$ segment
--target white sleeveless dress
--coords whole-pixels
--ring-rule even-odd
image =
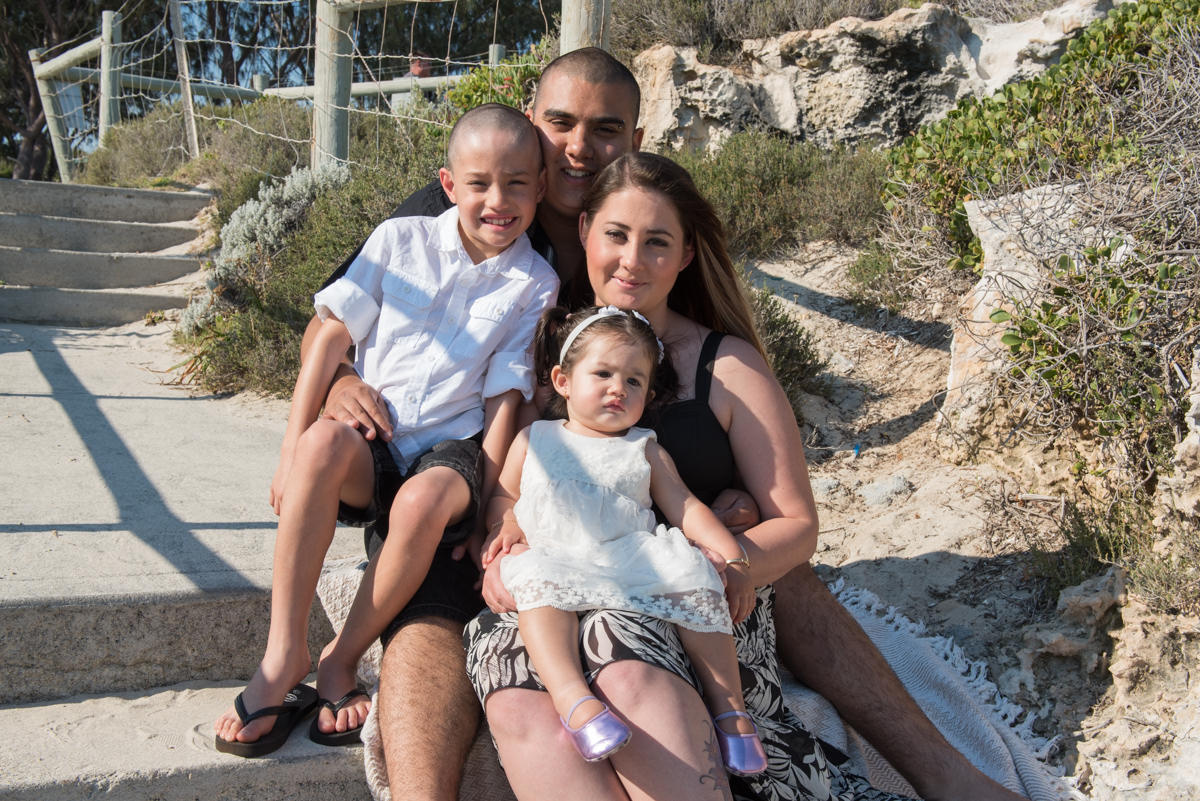
[[[697,631],[731,633],[732,625],[722,583],[711,563],[687,541],[679,529],[657,524],[650,506],[650,466],[645,455],[646,443],[655,437],[653,431],[634,427],[622,437],[590,437],[567,431],[562,420],[533,422],[514,513],[531,549],[501,560],[501,578],[520,611],[545,605],[567,610],[612,609],[643,613]]]

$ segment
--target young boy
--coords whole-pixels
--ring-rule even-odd
[[[280,518],[275,550],[270,627],[265,655],[249,685],[214,726],[217,749],[242,756],[260,756],[281,747],[293,727],[319,704],[328,711],[323,728],[315,718],[309,737],[326,745],[355,743],[370,702],[355,685],[356,662],[417,589],[439,544],[464,540],[473,530],[479,497],[488,497],[513,436],[519,398],[532,396],[533,382],[529,350],[538,317],[557,295],[558,276],[522,235],[532,222],[546,183],[537,131],[518,110],[491,103],[463,114],[450,133],[446,166],[439,173],[444,192],[457,205],[436,218],[389,219],[376,229],[344,276],[315,295],[315,306],[323,322],[297,380],[278,468],[271,485],[270,500]],[[360,525],[375,519],[376,509],[394,492],[388,538],[368,567],[344,628],[321,653],[316,690],[299,683],[308,672],[307,620],[321,566],[337,520]],[[369,441],[348,425],[317,416],[340,357],[352,343],[356,346],[356,369],[387,404],[395,431],[390,442]]]

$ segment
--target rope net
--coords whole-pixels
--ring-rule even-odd
[[[314,102],[318,0],[178,0],[178,16],[155,0],[129,0],[120,8],[120,44],[113,52],[119,70],[116,127],[109,136],[133,136],[119,124],[137,121],[142,174],[165,175],[192,159],[178,53],[186,52],[198,149],[204,152],[218,134],[258,144],[224,150],[216,158],[241,160],[235,166],[278,178],[309,162]],[[500,44],[509,53],[528,50],[549,26],[541,0],[394,0],[380,8],[358,9],[340,16],[340,32],[348,43],[351,95],[348,105],[351,165],[374,164],[387,154],[371,145],[402,121],[447,125],[457,112],[446,104],[446,94],[467,71],[488,61],[489,50],[505,27],[526,32]],[[110,165],[99,170],[90,162],[104,162],[101,138],[100,54],[52,77],[53,101],[68,144],[71,175],[103,182],[114,178]],[[43,55],[43,62],[64,51]]]

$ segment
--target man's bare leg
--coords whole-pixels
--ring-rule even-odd
[[[844,720],[872,744],[927,801],[1009,801],[1022,798],[981,773],[942,736],[905,689],[900,680],[854,618],[838,602],[806,563],[776,582],[778,648],[782,663],[800,680],[831,702]]]
[[[408,623],[394,635],[384,652],[378,698],[381,732],[392,798],[398,801],[456,801],[465,761],[476,734],[480,717],[480,707],[467,678],[462,640],[462,625],[444,618],[428,617]]]

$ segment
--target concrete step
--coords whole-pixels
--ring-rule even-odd
[[[103,289],[147,286],[167,282],[200,270],[202,265],[196,256],[131,253],[100,253],[0,245],[0,284],[78,289]]]
[[[171,347],[168,326],[133,325],[100,330],[0,323],[0,577],[0,702],[150,686],[206,676],[227,679],[247,676],[264,648],[276,520],[267,499],[288,412],[287,401],[205,395],[171,383],[182,355]],[[360,530],[339,528],[327,553],[330,559],[363,556]],[[314,640],[324,642],[329,633],[314,626]]]
[[[53,703],[0,707],[0,727],[7,735],[0,739],[0,795],[7,801],[87,801],[101,797],[114,801],[225,799],[240,801],[289,801],[369,800],[361,746],[334,748],[313,744],[307,737],[308,721],[299,724],[281,750],[261,759],[245,759],[217,752],[212,743],[211,722],[231,704],[242,683],[210,683],[191,682],[141,692],[106,696],[81,696]]]
[[[154,312],[184,308],[187,303],[187,288],[164,285],[157,287],[114,290],[63,289],[44,287],[0,286],[0,321],[45,325],[92,327],[119,326],[145,319]]]
[[[50,248],[75,251],[132,253],[158,251],[188,242],[196,238],[198,230],[190,221],[153,223],[95,220],[16,213],[0,213],[0,243],[17,247]]]
[[[197,590],[171,595],[141,591],[120,596],[47,599],[21,598],[0,600],[0,631],[7,632],[0,640],[0,704],[15,704],[63,698],[83,693],[105,693],[131,691],[189,680],[214,681],[248,681],[258,664],[267,640],[270,594],[264,587],[241,592]],[[334,634],[319,602],[314,602],[309,622],[309,649],[313,665]],[[267,574],[255,578],[270,581]]]
[[[210,193],[196,190],[184,191],[172,191],[120,188],[21,180],[0,180],[0,212],[31,215],[36,214],[99,220],[111,220],[150,223],[190,220],[212,201]]]

